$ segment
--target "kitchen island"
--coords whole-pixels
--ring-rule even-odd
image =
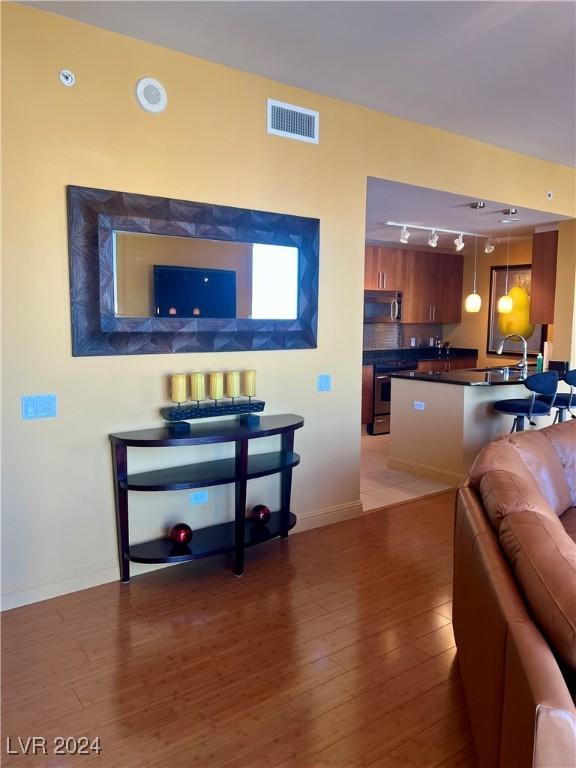
[[[466,474],[479,450],[488,442],[511,431],[512,417],[497,413],[492,407],[493,402],[504,399],[529,397],[529,393],[523,384],[524,376],[521,370],[512,368],[477,370],[456,370],[448,372],[427,372],[415,371],[391,374],[391,398],[392,404],[389,467],[457,484]],[[540,427],[552,423],[552,417],[540,417],[537,422]]]

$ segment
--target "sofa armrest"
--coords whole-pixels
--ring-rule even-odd
[[[576,710],[563,676],[547,643],[535,625],[529,622],[510,622],[507,641],[504,695],[502,715],[501,748],[500,766],[544,768],[574,768],[576,764]]]

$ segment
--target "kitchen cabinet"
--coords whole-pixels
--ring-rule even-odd
[[[365,279],[364,284],[365,290],[401,290],[404,282],[405,262],[406,250],[375,246],[365,246]]]
[[[461,254],[367,246],[365,268],[365,290],[402,290],[403,297],[402,321],[406,323],[456,323],[461,321],[463,263]]]
[[[440,372],[447,372],[452,370],[461,369],[475,368],[477,364],[477,358],[473,357],[449,358],[441,358],[433,360],[424,360],[418,361],[418,366],[417,370],[420,372],[429,372],[433,371]]]
[[[374,374],[373,365],[363,365],[362,370],[362,414],[361,418],[362,424],[367,424],[372,422],[373,418],[373,401],[374,379]]]
[[[556,276],[558,230],[545,232],[535,233],[533,239],[530,315],[530,322],[537,324],[550,324],[554,322],[554,311]]]

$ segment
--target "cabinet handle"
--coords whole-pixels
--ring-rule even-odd
[[[433,318],[431,319],[435,320],[436,312],[436,305],[433,305]]]
[[[387,274],[385,271],[383,274],[383,288],[386,289],[387,278]]]
[[[398,299],[394,298],[391,303],[391,312],[393,322],[398,320],[399,310],[399,304]]]
[[[378,289],[382,288],[382,272],[379,271],[377,274],[378,274],[377,281],[377,285]]]

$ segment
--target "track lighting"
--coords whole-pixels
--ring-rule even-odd
[[[433,248],[437,247],[439,237],[435,230],[432,230],[432,232],[428,240],[428,245]]]
[[[410,236],[410,234],[406,227],[407,226],[403,226],[400,236],[400,242],[403,244],[407,244]]]
[[[518,213],[518,209],[514,208],[509,208],[501,211],[503,218],[499,220],[503,223],[508,224],[517,222],[519,220]]]
[[[463,238],[463,234],[461,232],[458,237],[453,241],[457,252],[462,251],[465,245]]]
[[[492,243],[490,239],[485,243],[484,250],[485,254],[490,254],[494,252],[495,248],[494,244]]]

